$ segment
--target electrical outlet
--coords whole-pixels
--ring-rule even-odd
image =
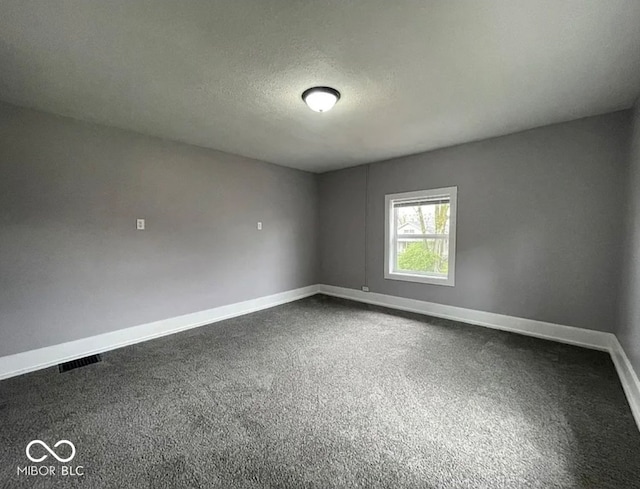
[[[362,291],[367,292],[369,292],[370,291],[368,286],[362,286],[361,289],[362,287]]]
[[[262,230],[262,222],[258,222],[257,224],[257,228],[258,230]]]
[[[136,229],[139,230],[144,230],[145,228],[145,219],[137,219],[136,222]]]

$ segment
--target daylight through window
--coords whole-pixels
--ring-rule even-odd
[[[455,256],[455,235],[457,187],[437,189],[386,195],[386,206],[385,278],[454,286]]]

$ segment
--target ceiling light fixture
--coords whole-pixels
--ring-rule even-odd
[[[302,93],[302,98],[309,108],[317,112],[325,112],[331,109],[337,102],[340,98],[340,93],[335,89],[328,87],[313,87],[306,90]]]

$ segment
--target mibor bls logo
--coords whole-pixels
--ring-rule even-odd
[[[43,441],[39,440],[33,440],[27,444],[25,451],[27,457],[30,461],[38,464],[46,460],[50,457],[65,465],[49,465],[50,464],[17,466],[17,475],[36,476],[84,476],[84,467],[79,465],[66,465],[73,460],[76,454],[76,449],[74,444],[68,440],[60,440],[53,445],[53,449]],[[53,450],[58,448],[58,451]],[[62,448],[64,446],[69,448]]]

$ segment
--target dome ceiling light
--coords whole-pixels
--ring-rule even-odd
[[[335,89],[328,87],[313,87],[306,90],[302,93],[302,98],[309,108],[317,112],[325,112],[331,110],[340,98],[340,93]]]

